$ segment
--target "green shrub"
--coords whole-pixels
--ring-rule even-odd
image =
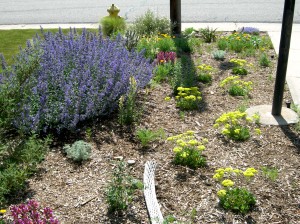
[[[126,26],[125,20],[123,18],[119,17],[105,16],[107,17],[102,18],[100,24],[101,22],[102,30],[102,31],[105,36],[109,36],[116,35],[119,33],[124,33]]]
[[[232,189],[226,190],[226,194],[224,196],[220,197],[220,206],[222,207],[226,210],[230,210],[237,213],[245,214],[250,211],[254,207],[256,203],[256,199],[253,194],[248,191],[247,189],[241,188],[234,188]]]
[[[204,64],[200,64],[202,65],[197,66],[198,72],[198,80],[203,83],[211,83],[212,81],[212,74],[213,70],[212,66]]]
[[[159,129],[158,131],[154,131],[147,129],[140,129],[136,131],[136,136],[140,142],[142,146],[142,147],[146,147],[152,142],[158,139],[161,139],[165,137],[165,133],[163,129]]]
[[[171,23],[169,19],[165,17],[159,17],[155,16],[154,12],[148,10],[145,14],[139,17],[134,21],[132,27],[130,28],[136,31],[138,35],[143,36],[149,36],[161,34],[170,34],[171,32]]]
[[[125,164],[122,160],[120,163],[118,163],[113,173],[113,178],[109,185],[108,185],[106,193],[106,202],[108,203],[109,209],[108,207],[109,212],[113,213],[116,212],[121,212],[125,210],[131,202],[133,198],[134,194],[134,193],[137,189],[141,189],[143,188],[143,184],[129,175]]]
[[[80,140],[75,142],[70,146],[71,145],[65,145],[63,148],[67,155],[67,157],[75,161],[76,162],[81,162],[89,159],[91,155],[91,151],[92,147],[91,144],[88,143],[83,141],[84,140]]]

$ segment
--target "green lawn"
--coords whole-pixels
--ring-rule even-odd
[[[13,56],[17,54],[19,50],[20,45],[23,49],[26,45],[26,40],[31,39],[37,34],[41,35],[41,30],[39,29],[17,29],[15,30],[0,30],[0,51],[4,56],[6,60],[9,65],[12,64],[13,60]],[[58,29],[44,29],[44,31],[58,32]],[[64,33],[68,33],[69,29],[62,29]],[[94,29],[90,29],[94,31],[96,30]]]

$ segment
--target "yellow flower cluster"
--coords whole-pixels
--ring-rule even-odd
[[[234,58],[229,61],[232,63],[233,63],[238,67],[242,67],[247,66],[251,67],[254,65],[251,63],[247,63],[247,61],[243,59],[236,59]]]
[[[219,85],[220,85],[220,87],[224,88],[228,86],[236,85],[241,87],[242,88],[246,89],[248,91],[252,90],[252,85],[254,84],[250,81],[246,82],[247,81],[242,81],[240,76],[230,76],[221,81]]]
[[[167,34],[158,34],[164,38],[175,38],[175,36],[171,36]]]
[[[182,87],[178,87],[177,89],[178,91],[178,95],[177,93],[176,99],[178,100],[183,98],[184,100],[191,101],[196,101],[196,100],[200,101],[202,100],[201,93],[198,89],[198,87],[192,87],[188,88]]]
[[[169,97],[165,97],[165,101],[170,101],[172,99]]]
[[[225,191],[227,190],[221,189],[223,190],[219,190],[217,193],[218,197],[220,197],[220,198],[225,196],[227,192]]]
[[[225,177],[223,176],[230,176],[231,174],[240,175],[238,174],[243,174],[244,177],[249,178],[254,176],[259,172],[254,168],[252,167],[248,168],[244,171],[243,171],[239,169],[234,169],[230,167],[226,167],[228,168],[220,168],[216,170],[215,171],[215,175],[214,173],[213,179],[217,179],[215,180],[219,181]],[[223,183],[224,182],[223,180],[222,185],[225,186]],[[225,183],[226,185],[228,181],[226,181]]]
[[[180,152],[185,148],[193,148],[197,149],[201,151],[205,150],[205,146],[204,145],[209,142],[208,141],[206,138],[202,138],[202,141],[198,141],[195,137],[195,132],[190,130],[187,131],[181,134],[170,137],[167,138],[167,141],[170,141],[175,142],[176,146],[172,150],[176,153]]]
[[[205,72],[209,72],[213,70],[213,67],[209,65],[205,64],[200,64],[202,65],[197,66],[198,69]]]
[[[0,214],[2,214],[6,213],[6,210],[5,209],[1,209],[0,212]]]
[[[221,184],[225,187],[231,187],[235,184],[234,183],[233,181],[229,179],[224,179],[226,180],[223,180]]]

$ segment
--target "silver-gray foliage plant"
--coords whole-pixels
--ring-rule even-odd
[[[92,148],[91,144],[88,143],[82,140],[81,140],[74,142],[71,146],[69,145],[65,145],[63,148],[67,154],[67,157],[77,162],[81,162],[90,158],[91,154],[91,148]]]

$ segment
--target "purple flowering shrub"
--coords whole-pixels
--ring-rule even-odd
[[[256,34],[258,35],[260,31],[259,30],[258,28],[252,27],[242,27],[240,30],[241,33]]]
[[[59,224],[59,223],[58,219],[54,217],[53,212],[50,208],[46,207],[42,209],[40,209],[38,202],[34,200],[30,200],[25,204],[15,205],[10,208],[12,219],[13,217],[13,224]]]
[[[84,30],[80,35],[70,29],[70,34],[64,35],[60,30],[57,34],[47,33],[44,34],[44,40],[34,40],[33,43],[28,43],[26,49],[24,49],[17,59],[17,65],[21,64],[26,67],[23,62],[30,61],[34,61],[32,68],[27,69],[27,75],[23,75],[23,80],[15,81],[18,74],[19,66],[12,67],[11,71],[6,71],[7,76],[6,85],[15,86],[22,95],[17,101],[13,122],[14,126],[26,133],[33,131],[38,132],[42,130],[45,132],[49,129],[59,131],[63,129],[74,130],[79,122],[97,116],[101,116],[108,115],[117,108],[119,99],[122,95],[126,96],[129,89],[131,75],[135,78],[138,88],[142,88],[147,85],[152,77],[153,64],[143,56],[143,52],[128,51],[125,46],[125,41],[119,36],[114,39],[104,38],[101,33],[95,34]]]

